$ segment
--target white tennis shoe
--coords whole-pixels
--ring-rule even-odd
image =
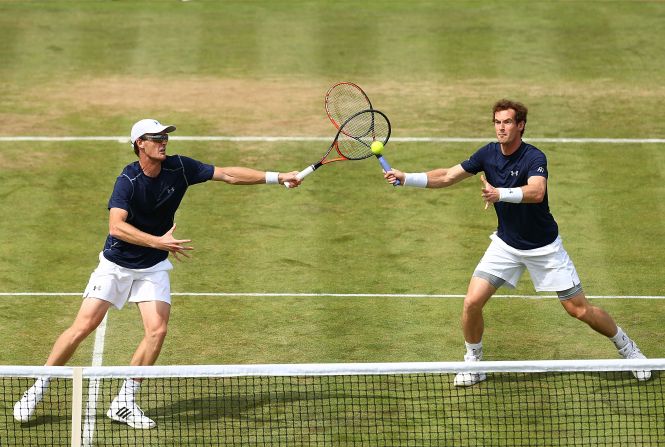
[[[454,379],[453,385],[459,387],[467,387],[486,380],[486,373],[459,372],[461,373],[457,373]],[[464,357],[465,362],[471,362],[480,361],[482,357],[482,353],[479,357],[467,354]]]
[[[22,398],[14,404],[13,414],[16,421],[23,422],[28,422],[34,414],[37,404],[42,401],[44,388],[37,383],[23,393]]]
[[[133,402],[120,401],[117,397],[112,403],[106,415],[111,419],[118,422],[124,423],[133,428],[138,429],[151,429],[156,427],[156,423],[145,415],[138,405]]]
[[[626,345],[626,346],[618,351],[621,356],[626,359],[646,359],[646,356],[643,355],[640,350],[632,340]],[[642,381],[648,381],[651,377],[651,371],[647,370],[638,370],[636,371],[632,371],[632,373],[637,380]]]

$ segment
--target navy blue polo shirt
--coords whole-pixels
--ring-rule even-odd
[[[215,167],[181,155],[171,155],[163,162],[160,174],[154,179],[142,173],[138,160],[126,166],[116,180],[113,192],[108,203],[108,208],[119,208],[128,211],[127,222],[143,232],[158,236],[165,234],[173,226],[175,214],[189,186],[212,179]],[[123,267],[135,269],[142,269],[151,267],[167,258],[169,252],[161,250],[135,245],[108,235],[103,252],[105,258]]]
[[[478,150],[467,160],[461,163],[462,168],[473,175],[483,171],[488,182],[496,188],[509,188],[525,186],[530,176],[537,176],[548,177],[547,160],[544,153],[532,145],[522,142],[518,150],[509,156],[503,155],[499,143],[495,142],[486,145]],[[547,190],[541,203],[519,203],[497,202],[493,204],[498,220],[497,236],[513,248],[524,250],[535,249],[552,243],[558,235],[558,226],[550,212],[548,202]]]

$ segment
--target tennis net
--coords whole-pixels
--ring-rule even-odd
[[[150,367],[0,367],[3,413],[0,417],[0,446],[62,446],[69,445],[100,446],[453,446],[665,446],[665,394],[663,374],[665,359],[622,360],[557,361],[459,362],[265,365],[158,366]],[[145,378],[136,401],[157,426],[150,430],[139,430],[110,420],[105,413],[125,378]],[[16,422],[13,417],[13,405],[38,377],[51,377],[51,384],[30,422]],[[452,380],[456,372],[486,372],[487,380],[470,387],[455,387]],[[652,379],[644,382],[636,381],[630,370],[652,370]]]

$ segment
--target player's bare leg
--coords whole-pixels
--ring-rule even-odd
[[[155,363],[161,351],[167,333],[167,329],[170,313],[170,304],[160,301],[150,301],[138,303],[144,326],[144,336],[133,356],[130,365],[135,366],[147,366]],[[150,429],[156,426],[155,422],[146,416],[141,409],[135,402],[135,396],[141,384],[141,378],[126,380],[112,403],[107,416],[116,421],[125,423],[134,428],[141,429]]]
[[[99,326],[110,306],[109,302],[93,298],[84,298],[78,313],[72,325],[61,334],[54,344],[46,363],[47,366],[58,366],[65,365],[75,352],[82,341]],[[37,378],[33,385],[24,393],[22,397],[14,406],[14,418],[21,422],[26,422],[31,419],[37,406],[48,388],[50,381],[48,377]]]
[[[561,301],[561,303],[568,313],[570,315],[584,322],[597,332],[611,338],[617,334],[617,326],[613,319],[607,312],[600,308],[591,304],[586,298],[584,292],[580,293],[568,299]]]
[[[561,301],[568,314],[587,324],[597,332],[606,336],[614,343],[620,355],[627,359],[644,359],[646,358],[634,342],[618,327],[613,319],[607,312],[600,308],[591,304],[586,298],[584,293],[581,292],[569,299]],[[651,376],[651,372],[646,370],[633,371],[633,375],[640,381],[648,380]]]
[[[72,325],[61,334],[56,341],[46,362],[46,366],[56,366],[65,365],[69,360],[83,340],[98,327],[106,314],[111,304],[110,302],[94,298],[84,298],[78,313]]]
[[[482,339],[484,328],[483,308],[487,302],[497,290],[490,282],[485,279],[473,276],[470,281],[464,301],[462,316],[462,325],[466,348],[465,361],[480,361],[482,358]],[[470,386],[486,379],[486,374],[482,373],[469,373],[463,372],[456,375],[454,381],[454,386]]]
[[[167,333],[167,329],[170,313],[170,304],[160,301],[147,301],[138,304],[144,327],[144,336],[133,356],[130,364],[133,366],[152,365],[155,363],[159,355]]]
[[[471,278],[464,301],[462,317],[462,324],[464,337],[466,342],[475,344],[481,342],[484,329],[483,309],[488,300],[490,299],[497,289],[485,279],[474,276]]]

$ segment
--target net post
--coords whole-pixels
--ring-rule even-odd
[[[81,434],[82,412],[82,367],[74,367],[72,373],[72,415],[71,438],[71,447],[81,447]]]

